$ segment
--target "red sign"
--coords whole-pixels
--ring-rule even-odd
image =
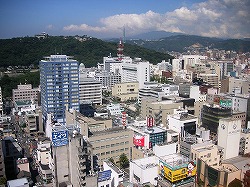
[[[137,135],[133,137],[133,142],[135,146],[145,147],[144,146],[144,136]]]
[[[154,125],[154,118],[152,117],[147,117],[147,127],[153,127]]]
[[[122,112],[122,125],[125,126],[126,126],[126,112]]]

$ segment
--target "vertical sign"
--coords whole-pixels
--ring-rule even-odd
[[[126,112],[122,112],[122,123],[123,127],[126,127]]]
[[[147,127],[151,128],[152,127],[154,126],[154,118],[152,117],[147,117]]]

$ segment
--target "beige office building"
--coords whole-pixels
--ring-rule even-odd
[[[241,169],[239,169],[235,166],[232,164],[222,164],[219,166],[209,166],[206,162],[201,159],[198,159],[197,166],[197,180],[202,186],[206,186],[223,187],[228,186],[230,182],[232,182],[235,178],[241,180]]]
[[[117,128],[106,129],[108,130],[98,131],[92,132],[90,136],[89,135],[89,140],[93,147],[93,154],[97,156],[98,156],[98,164],[102,166],[103,165],[103,161],[109,159],[109,158],[113,158],[116,163],[118,163],[120,155],[123,153],[125,153],[128,159],[132,159],[133,136],[133,131],[129,130],[130,129],[125,129],[122,127],[115,127]]]
[[[123,101],[132,100],[137,100],[139,89],[139,83],[137,82],[128,82],[126,83],[121,83],[115,84],[112,88],[112,96],[119,98],[123,103]]]
[[[203,79],[204,82],[206,82],[212,86],[218,88],[220,87],[219,82],[219,76],[216,74],[204,74],[202,73],[198,75],[198,79],[199,78]]]
[[[211,142],[203,142],[205,143],[196,144],[192,145],[191,150],[191,157],[193,160],[197,160],[199,158],[203,160],[204,162],[210,166],[219,166],[220,163],[223,158],[223,153],[222,149],[219,149],[219,147]]]
[[[155,124],[155,125],[159,125],[162,124],[165,126],[167,126],[167,116],[174,113],[174,109],[182,108],[183,107],[183,103],[181,102],[176,102],[172,100],[159,101],[155,101],[158,99],[154,98],[144,98],[142,99],[141,108],[141,113],[143,118],[150,117],[150,116],[154,118]]]
[[[19,101],[30,100],[32,99],[37,100],[38,98],[38,96],[39,88],[32,88],[32,85],[31,84],[27,84],[21,85],[21,84],[17,86],[17,89],[13,89],[12,92],[13,101]]]
[[[88,140],[92,146],[94,155],[98,156],[98,163],[101,167],[104,164],[101,162],[112,157],[117,163],[121,154],[124,153],[127,155],[128,159],[132,159],[133,135],[133,131],[126,128],[120,127],[116,127],[112,128],[112,119],[92,118],[85,117],[81,114],[73,110],[71,111],[65,111],[66,117],[66,124],[75,124],[81,128],[80,133],[88,138]]]

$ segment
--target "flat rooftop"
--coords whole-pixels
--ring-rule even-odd
[[[151,156],[153,157],[148,157],[135,160],[131,161],[134,163],[139,167],[143,169],[147,169],[152,168],[158,166],[158,158],[157,160],[156,156]]]
[[[176,167],[176,169],[187,166],[187,165],[190,161],[190,159],[189,158],[177,153],[168,155],[164,156],[161,156],[160,159],[162,161],[166,164],[173,169],[175,169]]]
[[[90,136],[97,136],[103,134],[107,135],[105,134],[111,134],[116,132],[120,132],[129,130],[130,129],[125,129],[122,127],[112,127],[114,128],[104,129],[106,130],[95,131],[91,132],[92,135]]]

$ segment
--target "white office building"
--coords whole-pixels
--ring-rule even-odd
[[[131,62],[123,62],[122,65],[122,82],[139,82],[139,89],[144,87],[144,82],[149,82],[150,80],[150,65],[148,61],[144,61],[140,59],[142,58],[136,58]]]
[[[238,156],[239,152],[240,139],[241,135],[241,120],[239,120],[231,118],[224,118],[219,120],[218,133],[218,146],[223,147],[224,149],[224,159],[229,159]]]

